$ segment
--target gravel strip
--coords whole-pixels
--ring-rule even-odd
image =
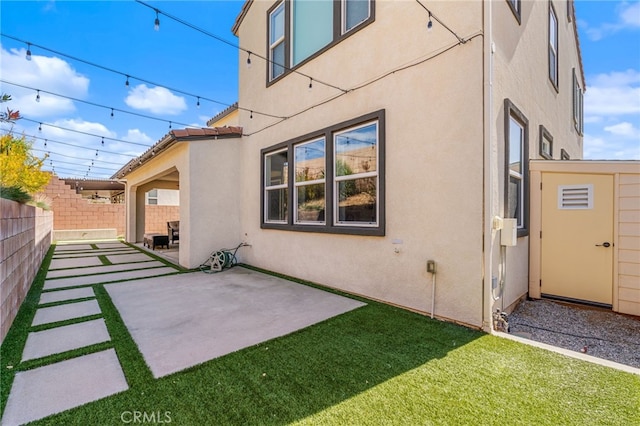
[[[508,316],[509,328],[509,333],[536,341],[571,350],[634,367],[640,368],[640,317],[627,316],[601,309],[576,305],[572,305],[546,300],[525,300],[519,304],[513,312]]]

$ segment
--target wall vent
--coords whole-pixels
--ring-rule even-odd
[[[593,184],[584,184],[582,185],[560,185],[558,188],[558,209],[564,210],[569,209],[575,210],[578,209],[593,209]]]

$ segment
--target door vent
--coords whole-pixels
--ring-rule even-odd
[[[593,209],[593,184],[585,184],[583,185],[560,185],[558,188],[558,208],[562,210],[565,209]]]

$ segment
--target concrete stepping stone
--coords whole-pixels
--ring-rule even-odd
[[[83,317],[91,315],[100,314],[101,311],[96,300],[89,300],[87,301],[79,302],[43,308],[39,308],[36,312],[32,325],[39,325]]]
[[[49,270],[47,274],[47,278],[51,274],[51,270],[67,268],[75,268],[89,266],[94,266],[103,265],[102,261],[96,256],[91,257],[72,258],[56,259],[52,259]]]
[[[131,254],[140,253],[138,250],[130,248],[125,248],[121,250],[98,250],[86,251],[71,253],[54,254],[53,259],[68,259],[86,257],[97,256],[101,255],[124,254]]]
[[[89,244],[65,244],[63,245],[57,245],[55,251],[57,252],[61,251],[78,250],[91,250],[94,248]]]
[[[114,264],[137,262],[153,259],[148,255],[140,252],[136,252],[132,254],[107,255],[107,259]]]
[[[47,356],[104,342],[111,340],[103,318],[90,321],[59,327],[42,331],[29,333],[28,335],[23,354],[22,361],[40,358]]]
[[[176,269],[169,267],[156,268],[140,270],[130,270],[119,272],[106,274],[54,279],[50,280],[46,280],[43,289],[46,290],[84,285],[88,285],[118,281],[154,277],[177,272]],[[128,265],[130,269],[134,265]]]
[[[57,413],[127,390],[128,386],[114,349],[103,351],[83,356],[22,372],[16,374],[1,423],[5,426],[24,424]]]
[[[115,242],[111,243],[100,243],[94,244],[100,249],[116,248],[125,247],[130,248],[129,246],[123,243],[119,242]]]
[[[82,288],[50,292],[46,293],[42,293],[40,299],[40,304],[51,303],[71,300],[90,297],[94,297],[95,295],[92,288],[86,287],[87,288]]]
[[[69,276],[76,277],[80,275],[86,275],[110,272],[116,272],[136,269],[158,267],[166,266],[162,262],[156,261],[148,257],[148,262],[139,262],[134,265],[128,264],[104,265],[83,268],[80,270],[76,269],[70,270],[62,270],[49,272],[46,277],[48,279],[54,278],[69,277]]]

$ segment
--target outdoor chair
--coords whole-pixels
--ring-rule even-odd
[[[169,221],[168,223],[167,221],[168,232],[168,236],[171,243],[172,245],[174,241],[179,240],[179,221]]]

